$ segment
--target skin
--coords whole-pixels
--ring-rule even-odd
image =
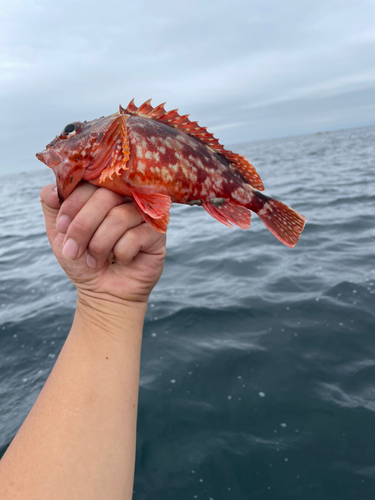
[[[45,219],[47,235],[56,258],[77,289],[78,300],[73,325],[57,361],[40,395],[0,463],[0,499],[55,500],[103,500],[131,499],[132,495],[134,472],[136,424],[142,328],[149,295],[161,275],[165,256],[165,235],[158,233],[145,223],[132,203],[126,203],[123,197],[106,189],[84,183],[79,185],[60,207],[55,185],[44,186],[40,194]]]
[[[274,236],[290,248],[295,246],[307,220],[302,215],[280,202],[260,193],[257,189],[263,190],[263,184],[256,171],[244,156],[225,150],[214,137],[196,123],[178,115],[176,110],[166,113],[163,106],[153,108],[148,101],[138,108],[131,102],[126,110],[120,107],[119,113],[88,122],[75,122],[64,128],[63,132],[47,145],[46,149],[35,156],[55,172],[60,199],[64,200],[82,179],[95,185],[107,188],[122,195],[131,197],[148,224],[160,233],[165,233],[169,222],[169,209],[172,202],[201,205],[210,215],[229,227],[233,225],[246,229],[250,228],[251,211],[255,212]]]

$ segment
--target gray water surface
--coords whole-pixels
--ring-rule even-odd
[[[275,239],[254,214],[251,230],[230,229],[214,220],[200,207],[172,206],[165,271],[152,295],[145,325],[142,355],[135,490],[134,500],[224,500],[266,499],[341,500],[373,499],[375,488],[375,126],[329,133],[244,144],[234,150],[248,156],[259,172],[266,187],[265,193],[288,204],[305,215],[309,221],[296,248],[290,250]],[[39,189],[54,179],[50,172],[44,171],[1,178],[0,195],[0,447],[5,450],[39,393],[57,357],[71,325],[75,305],[75,290],[55,261],[47,241],[39,200]]]

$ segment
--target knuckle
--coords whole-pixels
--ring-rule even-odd
[[[82,235],[86,235],[91,232],[93,228],[92,229],[91,221],[86,217],[82,217],[76,216],[69,227],[68,231],[69,235],[73,234],[73,233],[80,236]]]
[[[130,229],[126,232],[126,236],[127,238],[129,243],[133,245],[136,244],[138,244],[140,240],[140,233],[138,227],[135,227]]]
[[[103,241],[97,238],[93,238],[90,242],[88,248],[89,253],[96,256],[100,255],[105,252],[105,245]]]
[[[112,208],[107,217],[108,218],[108,222],[112,225],[117,225],[126,223],[128,221],[129,215],[126,205],[119,205],[113,208]]]

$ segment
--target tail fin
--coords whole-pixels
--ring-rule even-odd
[[[256,212],[262,221],[272,234],[284,244],[289,247],[294,247],[298,241],[306,222],[306,218],[294,210],[282,203],[278,201],[261,194],[262,198],[267,198],[262,208]]]

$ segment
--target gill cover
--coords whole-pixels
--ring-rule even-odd
[[[73,122],[65,126],[61,134],[48,144],[45,150],[36,154],[37,158],[54,171],[60,202],[64,201],[74,189],[81,180],[92,180],[97,179],[106,173],[118,172],[121,168],[126,169],[126,163],[129,158],[129,152],[126,131],[126,120],[129,116],[117,113],[113,115],[88,122]]]

